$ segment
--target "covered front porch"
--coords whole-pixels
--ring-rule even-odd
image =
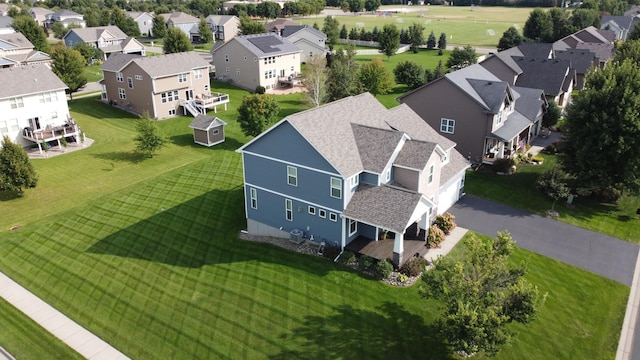
[[[372,257],[378,260],[382,260],[386,259],[393,260],[394,256],[395,238],[387,238],[379,240],[372,239],[365,236],[359,236],[344,248],[355,253]],[[413,256],[424,257],[429,249],[426,243],[426,234],[427,230],[419,228],[417,224],[413,224],[403,235],[402,240],[403,254],[402,261],[396,265],[401,266]],[[416,229],[420,230],[418,236],[415,237]]]
[[[526,152],[526,147],[529,143],[531,139],[531,127],[532,123],[527,119],[522,116],[515,118],[511,118],[501,127],[495,131],[489,136],[485,138],[484,147],[484,152],[482,162],[486,164],[492,164],[499,159],[509,159],[517,155],[518,152]]]

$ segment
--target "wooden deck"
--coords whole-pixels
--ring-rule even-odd
[[[386,259],[392,259],[393,257],[394,239],[375,240],[360,236],[347,245],[346,249],[359,254],[367,255],[379,260]],[[427,253],[428,249],[424,240],[418,240],[404,239],[404,244],[403,262],[407,260],[416,254],[423,256]]]
[[[26,129],[23,130],[23,138],[34,142],[39,143],[43,141],[51,141],[60,139],[63,137],[74,137],[79,135],[79,127],[75,124],[66,124],[45,129],[33,131]]]

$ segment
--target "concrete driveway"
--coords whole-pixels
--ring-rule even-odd
[[[508,230],[518,246],[569,264],[585,269],[602,276],[622,283],[631,286],[638,253],[638,245],[561,222],[473,196],[466,195],[448,211],[456,216],[456,223],[462,227],[490,236],[496,236],[497,231]]]

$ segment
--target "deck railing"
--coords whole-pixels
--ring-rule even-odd
[[[48,127],[44,129],[34,130],[26,127],[23,131],[23,138],[33,141],[40,141],[44,140],[46,141],[50,140],[59,139],[63,137],[74,136],[79,134],[79,127],[74,122],[56,126]]]

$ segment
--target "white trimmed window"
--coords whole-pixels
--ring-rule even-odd
[[[318,216],[321,218],[326,218],[326,210],[322,209],[319,209],[318,212]]]
[[[342,195],[342,180],[338,178],[332,177],[331,178],[331,190],[330,192],[332,197],[340,199]]]
[[[116,75],[116,80],[119,82],[123,82],[123,80],[124,78],[122,73],[121,72],[117,72]]]
[[[250,188],[250,198],[251,208],[256,209],[257,209],[258,204],[257,203],[257,190],[254,188]]]
[[[330,212],[332,213],[329,214],[329,219],[334,222],[337,222],[337,215],[338,214]]]
[[[225,62],[229,62],[229,55],[227,54],[225,54]]]
[[[164,103],[178,101],[179,99],[179,95],[177,90],[173,90],[175,91],[170,91],[162,93],[161,96],[161,102]]]
[[[285,210],[286,220],[288,221],[292,221],[293,219],[293,207],[292,200],[288,199],[285,199]]]
[[[434,165],[430,165],[428,172],[428,184],[431,184],[433,182],[434,174]]]
[[[133,89],[133,79],[131,77],[127,77],[127,81],[128,85],[129,88]]]
[[[451,119],[442,118],[441,121],[441,126],[440,131],[444,133],[454,134],[455,124],[455,120]]]
[[[203,77],[202,70],[203,69],[198,69],[194,70],[194,78],[197,79],[201,79]]]
[[[349,219],[349,236],[350,236],[354,235],[357,231],[357,223],[355,220],[351,219]]]
[[[21,108],[25,107],[24,106],[23,98],[21,97],[17,97],[15,98],[11,98],[10,100],[10,104],[12,109]]]
[[[124,88],[118,88],[118,92],[120,100],[121,99],[126,99],[126,92]]]
[[[178,74],[178,82],[181,83],[187,82],[187,77],[188,73],[180,73],[182,74]]]
[[[359,175],[355,175],[349,179],[350,187],[352,188],[356,187],[359,183]]]
[[[313,206],[308,206],[308,213],[311,215],[315,215],[316,213],[316,208]]]
[[[297,186],[297,168],[292,166],[287,166],[287,182],[288,184],[293,186]]]
[[[135,75],[135,79],[138,80],[143,80],[143,77],[140,75]]]

